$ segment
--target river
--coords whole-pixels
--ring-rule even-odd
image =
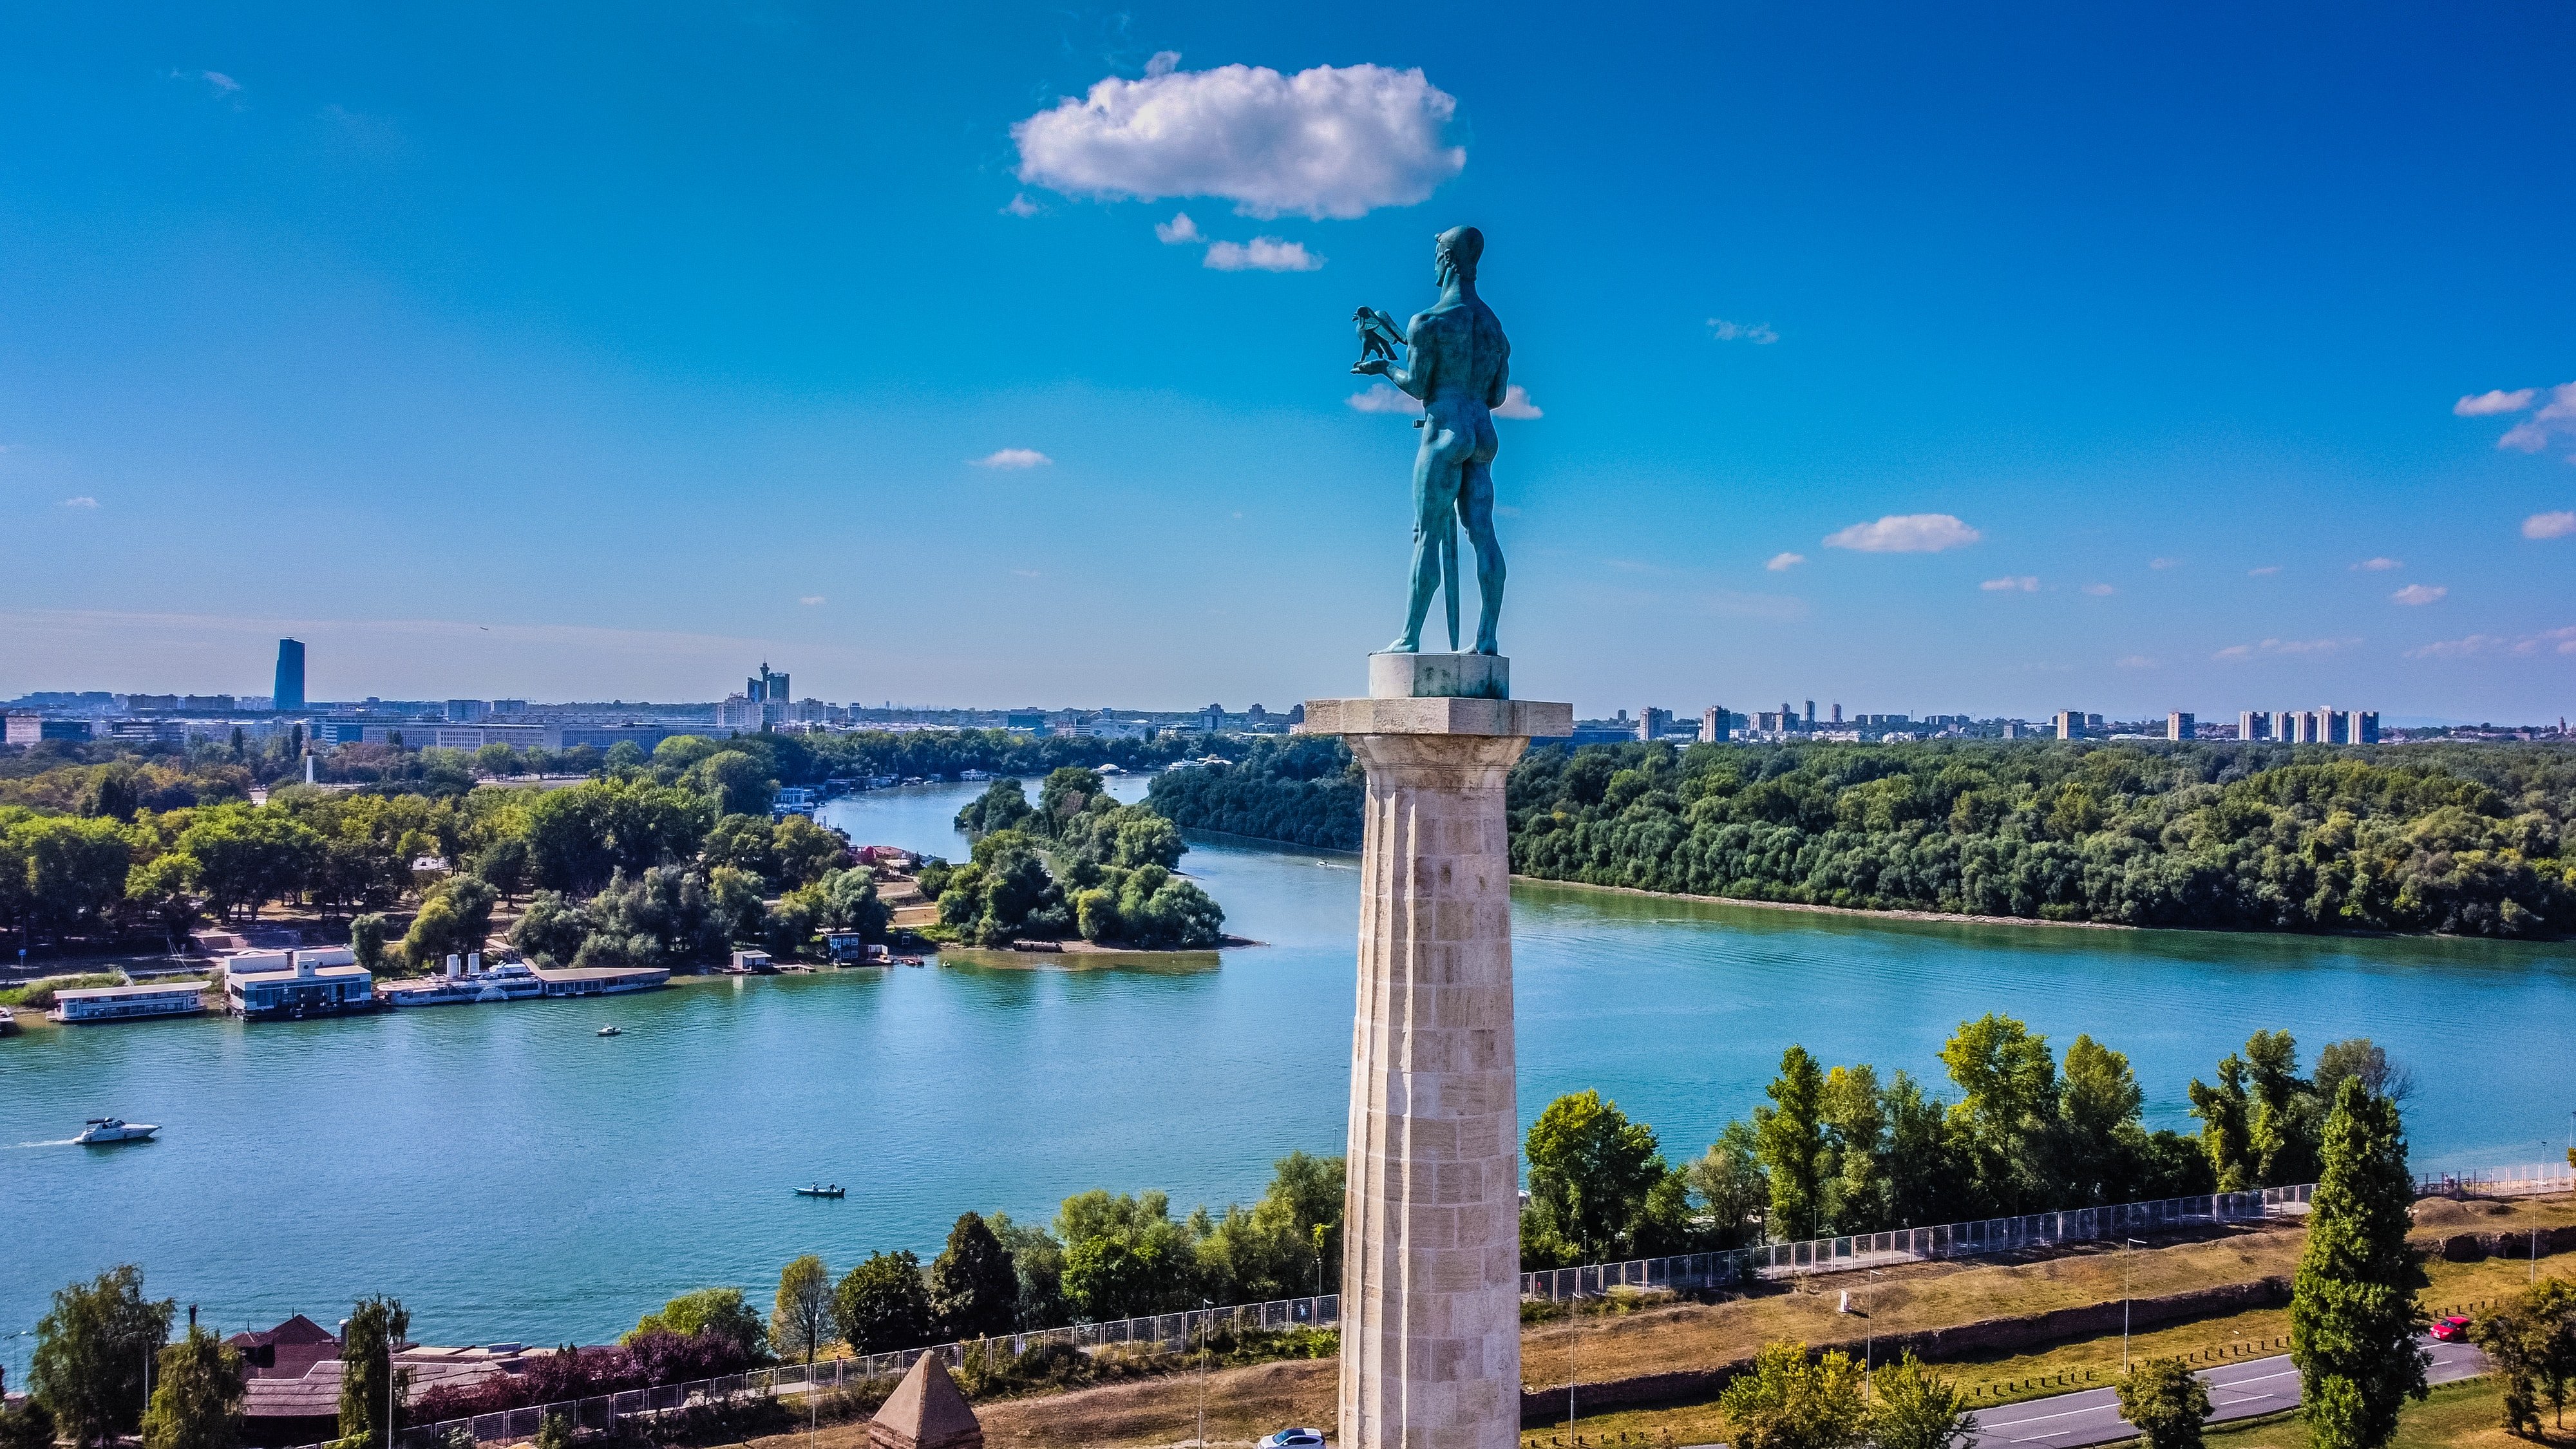
[[[1259,946],[1150,966],[938,966],[761,979],[702,978],[639,997],[406,1011],[350,1020],[250,1025],[206,1019],[38,1031],[0,1042],[0,1363],[21,1380],[49,1290],[124,1260],[142,1264],[150,1293],[195,1303],[226,1332],[300,1311],[331,1325],[360,1293],[401,1296],[422,1342],[605,1341],[676,1291],[738,1283],[765,1309],[779,1264],[809,1250],[840,1271],[876,1249],[935,1252],[956,1212],[970,1207],[1044,1221],[1071,1191],[1165,1188],[1179,1207],[1256,1197],[1280,1154],[1338,1152],[1344,1125],[1357,877],[1353,858],[1201,839],[1184,862]],[[2575,1108],[2576,949],[2559,946],[1985,926],[1745,909],[1523,882],[1515,891],[1521,1110],[1526,1120],[1558,1093],[1597,1086],[1684,1157],[1757,1102],[1785,1044],[1942,1083],[1935,1053],[1956,1023],[1994,1009],[2025,1018],[2060,1050],[2083,1031],[2132,1056],[2154,1125],[2191,1129],[2183,1088],[2259,1027],[2290,1028],[2305,1050],[2356,1033],[2380,1039],[2418,1076],[2409,1129],[2423,1169],[2555,1159]],[[949,819],[974,786],[881,791],[826,807],[857,839],[963,856]],[[159,1142],[108,1150],[62,1145],[85,1117],[109,1113],[163,1125]],[[819,1178],[851,1187],[843,1202],[794,1198],[789,1188]]]

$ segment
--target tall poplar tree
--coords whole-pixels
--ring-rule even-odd
[[[240,1356],[208,1329],[191,1322],[182,1340],[160,1351],[156,1379],[142,1427],[144,1449],[232,1449],[239,1443],[244,1377]]]
[[[2414,1190],[2397,1104],[2367,1091],[2358,1079],[2343,1080],[2322,1135],[2323,1170],[2311,1206],[2307,1244],[2293,1282],[2290,1352],[2300,1373],[2312,1444],[2318,1449],[2379,1449],[2392,1438],[2403,1399],[2426,1397],[2426,1355],[2417,1341],[2425,1320],[2414,1299],[2420,1268],[2405,1242]]]
[[[1770,1179],[1770,1210],[1765,1223],[1769,1238],[1775,1241],[1792,1241],[1821,1234],[1822,1192],[1827,1146],[1824,1127],[1824,1074],[1815,1058],[1801,1046],[1793,1045],[1783,1053],[1778,1077],[1766,1089],[1772,1105],[1755,1109],[1757,1147]]]
[[[407,1311],[398,1299],[380,1296],[359,1300],[344,1327],[341,1346],[342,1371],[338,1410],[339,1430],[343,1440],[357,1440],[353,1449],[386,1449],[387,1433],[402,1428],[404,1400],[411,1372],[394,1364],[392,1355],[405,1342],[409,1324]]]

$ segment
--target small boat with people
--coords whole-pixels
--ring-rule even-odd
[[[600,1026],[595,1034],[600,1037],[614,1037],[622,1035],[622,1027],[614,1024]]]
[[[150,1140],[159,1129],[157,1125],[129,1123],[114,1117],[88,1119],[84,1129],[73,1141],[81,1145],[111,1145],[128,1142]]]
[[[793,1189],[795,1195],[819,1198],[840,1199],[846,1196],[846,1189],[837,1184],[815,1184]]]

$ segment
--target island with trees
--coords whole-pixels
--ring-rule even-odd
[[[1002,777],[957,814],[956,827],[973,840],[971,860],[963,865],[931,864],[920,873],[920,890],[939,907],[938,937],[977,947],[1028,941],[1076,941],[1101,948],[1138,951],[1204,951],[1226,943],[1223,910],[1202,888],[1174,871],[1188,847],[1171,821],[1149,809],[1117,802],[1096,770],[1068,765],[1049,772],[1033,806],[1020,779]]]
[[[1510,774],[1508,800],[1513,870],[1537,878],[1744,901],[2046,921],[2270,931],[2371,931],[2557,940],[2576,934],[2576,858],[2566,843],[2576,816],[2576,749],[2547,744],[2356,746],[1938,741],[1896,744],[1604,745],[1534,749]],[[1238,762],[1158,776],[1146,803],[1179,825],[1344,851],[1358,847],[1364,783],[1339,740],[1253,741]]]

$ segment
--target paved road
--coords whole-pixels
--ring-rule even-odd
[[[2071,1449],[2134,1437],[2136,1430],[2120,1418],[2114,1390],[2096,1389],[2035,1399],[1977,1412],[1979,1428],[1971,1449],[2010,1449],[2014,1446],[2038,1446],[2042,1449]],[[2199,1372],[2210,1388],[2213,1422],[2254,1417],[2294,1408],[2300,1397],[2300,1379],[2288,1355],[2220,1364]],[[2485,1357],[2470,1345],[2435,1341],[2428,1336],[2424,1341],[2433,1354],[2426,1377],[2435,1385],[2473,1376],[2486,1371]]]

